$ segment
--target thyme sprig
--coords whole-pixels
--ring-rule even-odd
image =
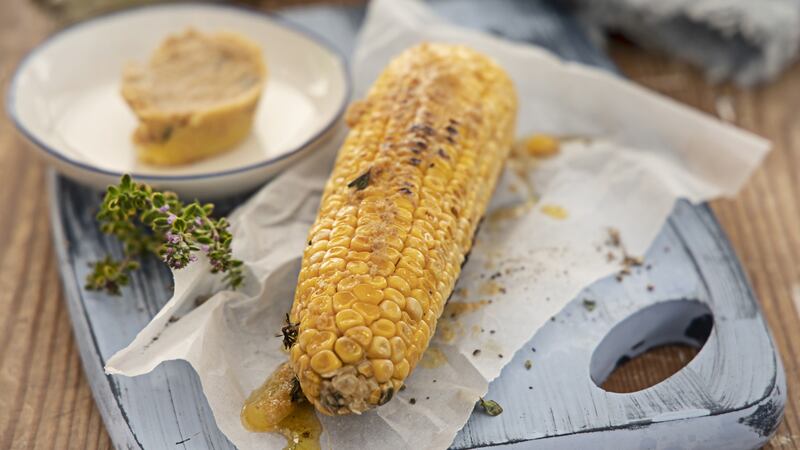
[[[232,238],[229,228],[230,224],[225,217],[216,219],[211,217],[214,207],[211,203],[201,204],[197,201],[185,205],[175,193],[155,191],[149,185],[135,182],[126,173],[117,185],[109,186],[96,217],[102,232],[116,237],[122,243],[125,256],[120,260],[115,260],[108,256],[92,265],[92,271],[87,278],[86,289],[103,290],[114,295],[120,295],[120,288],[128,284],[130,272],[139,268],[137,259],[149,253],[155,254],[173,269],[180,269],[197,260],[196,252],[203,252],[211,263],[211,273],[224,273],[223,281],[232,289],[238,288],[244,281],[242,261],[233,259],[230,246]]]

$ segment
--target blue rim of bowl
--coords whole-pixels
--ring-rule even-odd
[[[103,14],[68,26],[56,32],[32,49],[22,58],[15,71],[8,88],[6,98],[6,112],[22,135],[47,154],[61,161],[80,169],[108,176],[122,177],[123,173],[97,167],[68,157],[43,142],[19,120],[16,109],[16,91],[18,78],[21,72],[37,53],[56,40],[63,37],[68,33],[88,24],[147,9],[185,8],[198,7],[236,11],[241,13],[254,15],[294,31],[326,49],[339,60],[343,69],[345,92],[338,109],[329,122],[317,132],[302,143],[281,155],[252,164],[223,171],[189,175],[151,175],[132,172],[131,177],[140,180],[169,181],[190,181],[222,177],[250,171],[271,165],[296,155],[315,143],[336,125],[344,112],[352,93],[352,84],[348,62],[344,54],[322,37],[300,25],[275,15],[249,7],[238,5],[226,5],[202,2],[188,2],[184,3],[170,3],[158,5],[143,5]]]

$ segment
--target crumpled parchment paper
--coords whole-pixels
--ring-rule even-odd
[[[464,43],[491,56],[513,76],[520,98],[519,135],[540,132],[581,138],[565,139],[560,155],[530,165],[511,160],[501,180],[471,254],[430,347],[403,390],[387,405],[359,416],[323,418],[322,448],[351,449],[393,448],[440,449],[447,447],[473,411],[475,403],[513,354],[531,338],[538,328],[590,283],[619,270],[619,261],[609,261],[602,247],[610,226],[619,230],[629,254],[643,254],[660,229],[677,198],[684,197],[696,202],[735,193],[768,151],[768,142],[645,90],[611,74],[580,65],[564,63],[541,49],[509,42],[442,22],[417,0],[373,0],[354,58],[356,93],[361,96],[392,56],[422,40]],[[175,273],[175,295],[131,344],[106,362],[110,374],[133,376],[145,374],[165,360],[187,359],[198,373],[219,428],[241,449],[283,448],[285,440],[276,434],[247,432],[238,418],[244,399],[287,357],[276,334],[289,310],[306,235],[315,216],[319,199],[344,130],[331,143],[276,178],[231,216],[235,255],[247,264],[246,288],[236,292],[224,291],[218,277],[210,276],[202,262]],[[549,209],[565,211],[566,217],[544,213]],[[195,308],[197,297],[209,299]]]

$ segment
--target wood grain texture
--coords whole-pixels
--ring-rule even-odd
[[[614,41],[610,48],[612,57],[625,75],[648,87],[713,115],[728,116],[731,110],[735,113],[734,124],[772,140],[773,148],[761,167],[736,198],[719,200],[711,205],[728,235],[752,283],[783,360],[788,386],[788,396],[784,421],[769,446],[776,449],[800,449],[800,337],[800,208],[800,122],[796,121],[800,100],[800,65],[794,65],[771,85],[751,90],[744,90],[729,85],[713,86],[706,83],[699,71],[661,55],[649,53],[622,41]]]
[[[7,213],[0,215],[0,245],[0,351],[0,448],[76,448],[96,449],[111,447],[81,370],[57,276],[45,209],[44,169],[28,143],[18,136],[4,114],[0,124],[0,210]],[[775,150],[737,199],[715,202],[714,209],[732,241],[752,281],[783,358],[789,389],[786,418],[770,448],[800,449],[800,394],[796,383],[800,370],[800,266],[800,223],[798,175],[800,171],[800,148],[792,149],[800,137],[800,127],[795,123],[796,107],[800,102],[800,67],[794,67],[773,86],[746,92],[729,86],[710,87],[695,70],[652,54],[615,42],[611,52],[624,73],[636,81],[703,110],[715,113],[718,96],[728,96],[737,114],[737,124],[774,140]],[[4,0],[0,17],[0,80],[4,92],[10,75],[21,56],[52,29],[53,24],[25,0]],[[629,376],[658,376],[663,367],[682,358],[677,352],[665,355],[668,363],[643,367]],[[270,8],[280,2],[267,1]]]

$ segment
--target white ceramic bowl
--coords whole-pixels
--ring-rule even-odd
[[[49,162],[60,172],[83,183],[102,189],[118,180],[122,173],[129,173],[137,180],[190,197],[211,198],[234,194],[255,188],[292,162],[312,151],[320,141],[331,134],[346,106],[350,93],[350,83],[345,60],[337,51],[306,31],[279,19],[253,10],[220,5],[183,3],[135,8],[92,19],[58,32],[28,54],[15,72],[7,97],[7,111],[19,130],[38,147]],[[188,165],[165,168],[143,164],[137,161],[131,135],[138,122],[119,93],[122,68],[131,60],[144,61],[167,35],[184,30],[190,26],[202,31],[231,30],[248,37],[261,45],[268,68],[268,79],[256,115],[252,134],[233,151]]]

